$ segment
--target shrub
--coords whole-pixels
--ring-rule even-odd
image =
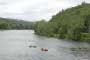
[[[81,36],[81,41],[83,41],[90,42],[90,33],[82,33]]]

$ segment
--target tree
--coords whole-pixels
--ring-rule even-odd
[[[89,32],[90,20],[90,15],[85,15],[83,16],[84,20],[84,32],[88,33]]]
[[[62,38],[62,39],[66,37],[65,35],[67,34],[68,30],[68,29],[67,25],[63,25],[62,28],[61,26],[58,32],[59,32],[59,37]]]
[[[1,23],[0,24],[0,29],[7,29],[8,28],[8,24],[3,22]]]

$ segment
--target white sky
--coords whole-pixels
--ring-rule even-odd
[[[6,17],[11,18],[22,19],[30,21],[35,21],[43,19],[48,20],[54,15],[60,11],[60,10],[65,9],[70,7],[75,6],[79,4],[81,4],[82,1],[85,1],[89,3],[90,1],[90,0],[0,0],[0,17]]]

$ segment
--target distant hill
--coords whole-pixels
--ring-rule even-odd
[[[33,22],[31,22],[20,20],[14,19],[4,18],[0,17],[0,29],[32,29],[33,27]]]
[[[41,21],[40,21],[35,24],[35,29],[34,27],[36,34],[37,34],[45,36],[56,37],[63,39],[65,39],[77,41],[86,41],[90,42],[90,4],[88,3],[83,2],[82,4],[75,7],[69,8],[65,10],[60,11],[58,14],[54,15],[50,21],[49,22]]]

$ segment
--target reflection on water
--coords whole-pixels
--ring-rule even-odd
[[[0,31],[0,60],[90,60],[90,44],[86,43],[81,43],[79,42],[80,43],[70,41],[66,41],[58,39],[53,38],[49,38],[35,35],[34,32],[35,31],[29,30],[9,30],[5,31]],[[40,49],[42,48],[46,48],[49,50],[46,52],[42,52]],[[34,46],[35,48],[32,47]],[[31,45],[31,49],[30,47]]]

